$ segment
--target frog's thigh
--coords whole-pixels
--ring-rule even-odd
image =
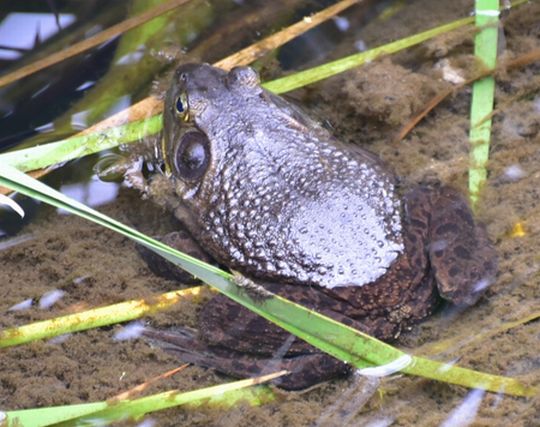
[[[141,256],[153,273],[162,277],[179,281],[185,283],[194,283],[198,281],[189,273],[142,245],[138,245],[137,248]],[[180,230],[167,234],[158,240],[176,249],[206,262],[213,262],[210,256],[206,254],[196,241],[190,236],[188,232],[184,230]]]
[[[222,295],[218,295],[205,305],[200,314],[199,323],[201,338],[210,344],[224,347],[235,351],[267,356],[274,355],[279,352],[288,356],[303,353],[315,353],[320,351],[299,339],[291,339],[291,334],[263,318]],[[264,287],[295,302],[303,305],[346,325],[382,339],[394,338],[399,332],[403,323],[403,319],[389,319],[387,312],[375,313],[372,317],[367,316],[355,317],[354,307],[346,302],[329,296],[321,290],[314,287],[308,288],[297,285],[282,285],[270,284]],[[408,313],[403,315],[417,319],[416,313]],[[433,286],[432,291],[426,293],[426,298],[430,298],[433,293]]]
[[[263,357],[256,355],[229,351],[222,348],[217,348],[207,345],[202,365],[213,368],[225,374],[241,378],[259,376],[285,370],[290,373],[277,379],[273,383],[286,390],[300,390],[322,382],[348,375],[351,369],[349,365],[325,353],[308,353],[285,357],[278,351],[276,354]],[[182,360],[186,358],[181,355]]]
[[[299,339],[291,339],[291,334],[223,295],[218,295],[203,306],[199,318],[199,329],[202,340],[212,345],[227,348],[236,352],[248,353],[267,356],[272,355],[279,351],[283,354],[287,353],[292,354],[302,352],[315,352],[315,349]]]
[[[471,210],[462,195],[455,189],[448,187],[442,187],[434,201],[431,215],[429,256],[437,281],[440,293],[442,297],[457,304],[474,304],[484,291],[494,280],[497,269],[497,259],[495,250],[488,238],[485,228],[481,225],[475,224]]]
[[[253,377],[276,372],[282,370],[287,370],[290,374],[277,379],[272,382],[285,389],[292,390],[304,389],[320,382],[347,375],[350,371],[350,366],[324,353],[314,353],[302,354],[286,358],[279,354],[263,358],[253,355],[231,351],[222,347],[216,347],[199,340],[190,328],[177,328],[167,331],[147,328],[143,333],[153,344],[174,355],[178,356],[182,361],[204,367],[215,369],[221,373],[240,378]]]
[[[290,333],[277,326],[222,295],[218,295],[203,307],[199,322],[202,339],[214,345],[219,345],[236,351],[264,355],[274,354],[278,350],[289,355],[310,352],[318,352],[318,350],[299,339],[291,340]],[[359,323],[340,313],[347,313],[352,307],[347,303],[330,297],[317,288],[298,285],[267,283],[263,287],[292,301],[327,315],[338,321],[351,325]]]

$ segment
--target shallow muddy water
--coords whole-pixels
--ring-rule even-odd
[[[540,177],[540,63],[498,75],[488,180],[477,208],[477,218],[485,224],[499,254],[499,272],[497,280],[475,306],[461,312],[444,305],[435,315],[400,336],[394,344],[412,353],[490,373],[515,377],[529,385],[539,386],[539,321],[522,322],[539,309]],[[398,173],[405,187],[436,179],[467,191],[469,88],[456,92],[427,116],[403,142],[394,138],[401,127],[436,94],[453,85],[444,78],[465,66],[464,76],[473,68],[471,32],[461,31],[378,61],[291,94],[311,112],[331,125],[341,140],[362,145],[380,156]],[[93,307],[156,294],[182,287],[177,283],[154,276],[140,258],[132,242],[98,226],[46,206],[33,205],[31,218],[22,226],[2,215],[2,229],[9,231],[0,240],[0,298],[0,328],[20,325]],[[255,408],[242,404],[232,409],[200,408],[176,408],[147,416],[158,425],[265,425],[332,426],[336,425],[503,426],[539,426],[540,398],[518,398],[443,384],[418,378],[396,375],[376,380],[358,376],[327,383],[301,393],[276,391],[276,401]],[[0,409],[6,410],[87,402],[106,399],[179,365],[180,361],[139,339],[119,341],[114,337],[123,327],[119,325],[1,350],[0,363]],[[83,200],[96,205],[101,211],[150,235],[160,235],[175,228],[171,216],[127,187],[87,180],[96,160],[95,155],[74,168],[57,171],[46,180]],[[334,47],[315,60],[319,63],[354,52],[360,46],[372,47],[468,15],[472,7],[471,1],[434,2],[426,1],[407,2],[395,14],[371,21],[359,29],[350,28],[330,42]],[[533,2],[510,11],[505,17],[500,59],[505,60],[540,47],[540,2]],[[193,366],[147,390],[152,393],[173,388],[190,390],[229,381],[212,371]],[[186,300],[171,310],[141,320],[159,326],[187,325],[195,327],[200,301]],[[40,308],[40,297],[57,289],[59,298],[51,307]],[[263,76],[276,76],[278,68],[276,59],[263,69]],[[342,16],[357,24],[363,20],[352,10]],[[31,298],[31,308],[12,310],[13,306]],[[377,9],[368,11],[376,17]]]

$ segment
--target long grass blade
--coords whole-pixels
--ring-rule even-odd
[[[490,115],[492,113],[495,89],[495,79],[491,75],[474,83],[473,88],[471,106],[469,141],[471,146],[470,155],[469,182],[469,191],[473,208],[478,200],[480,191],[487,178],[487,171],[486,166],[488,161],[492,121]],[[481,28],[475,37],[475,57],[489,70],[495,69],[496,65],[498,30],[499,0],[476,0],[476,25]]]
[[[169,308],[182,299],[197,297],[202,293],[202,286],[168,292],[152,298],[129,301],[67,315],[18,327],[0,330],[0,348],[9,347],[26,343],[41,339],[48,339],[58,336],[136,319]]]
[[[516,379],[492,375],[411,356],[387,344],[365,334],[269,292],[262,301],[255,300],[240,286],[236,282],[231,274],[203,262],[167,246],[64,195],[10,166],[0,164],[0,184],[29,196],[66,210],[109,228],[149,248],[217,289],[235,301],[322,350],[359,368],[381,365],[395,366],[396,361],[408,361],[395,369],[406,373],[470,387],[518,395],[530,395],[536,392],[532,388],[525,386]]]
[[[173,390],[133,400],[115,400],[73,405],[10,411],[4,412],[5,420],[1,425],[7,427],[17,427],[22,426],[43,427],[52,425],[59,426],[88,425],[105,425],[128,418],[136,418],[152,412],[186,404],[196,405],[201,403],[222,404],[230,405],[242,400],[247,401],[254,405],[260,404],[272,400],[272,393],[267,387],[254,387],[247,393],[237,393],[239,390],[269,381],[285,374],[285,370],[275,373],[255,378],[233,382],[187,392]]]

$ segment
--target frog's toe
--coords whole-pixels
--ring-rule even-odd
[[[497,271],[497,255],[484,227],[474,223],[473,215],[465,200],[458,191],[448,187],[442,187],[440,191],[440,196],[434,206],[431,219],[429,255],[438,285],[440,296],[458,305],[464,304],[471,305],[475,303],[489,286],[494,282]]]
[[[272,383],[286,390],[301,390],[327,380],[347,376],[350,372],[350,366],[324,353],[314,353],[304,354],[287,357],[262,358],[243,353],[239,353],[220,347],[211,346],[198,339],[194,330],[187,328],[179,328],[169,331],[163,331],[152,329],[147,329],[143,332],[143,336],[162,349],[179,357],[182,361],[206,368],[211,368],[224,374],[239,378],[249,378],[284,370],[288,371],[289,373],[272,381]]]
[[[273,381],[281,388],[288,390],[301,390],[328,380],[345,377],[350,374],[351,370],[350,365],[340,361],[329,355],[322,353],[312,353],[279,360],[268,359],[264,362],[269,366],[276,362],[278,369],[285,369],[290,373]]]

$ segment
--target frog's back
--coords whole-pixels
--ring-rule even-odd
[[[241,149],[234,153],[236,160],[231,161],[216,185],[220,187],[224,182],[227,191],[214,192],[217,196],[208,214],[214,222],[219,221],[220,225],[209,230],[211,241],[229,243],[230,263],[237,268],[260,278],[285,280],[289,282],[320,285],[324,287],[359,286],[372,282],[383,275],[403,250],[401,234],[400,203],[395,191],[394,177],[369,156],[353,156],[335,141],[310,140],[304,135],[297,135],[304,140],[301,146],[285,141],[259,143],[258,155]],[[224,218],[218,219],[217,211],[223,213]],[[248,140],[244,147],[251,146]]]
[[[169,104],[174,108],[175,100],[185,98],[190,110],[191,125],[208,140],[210,164],[202,177],[194,183],[181,181],[183,200],[193,220],[187,225],[193,235],[202,242],[212,256],[224,264],[258,278],[325,287],[360,286],[373,282],[385,273],[404,250],[401,232],[401,206],[395,188],[394,177],[374,155],[358,148],[342,145],[325,129],[307,116],[298,107],[260,88],[256,73],[247,68],[234,69],[229,73],[204,65],[187,65],[178,72],[179,87],[169,91]],[[181,138],[185,131],[167,125],[178,123],[174,118],[174,111],[166,112],[172,119],[165,120],[171,139]]]

